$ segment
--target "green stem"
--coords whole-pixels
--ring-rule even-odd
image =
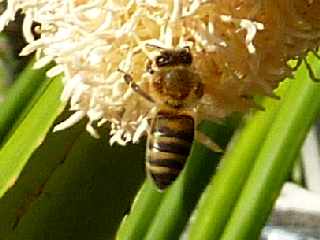
[[[207,239],[218,240],[224,226],[227,221],[249,173],[252,167],[256,155],[260,147],[263,142],[280,104],[280,102],[272,99],[266,99],[263,103],[266,111],[259,111],[249,117],[242,128],[238,132],[230,145],[230,149],[226,154],[217,172],[202,197],[189,230],[189,240],[202,240]],[[282,96],[288,87],[288,82],[284,82],[276,93]]]
[[[300,150],[301,146],[310,127],[313,123],[320,110],[320,104],[319,95],[320,85],[309,80],[305,66],[297,72],[297,80],[293,82],[274,121],[272,126],[268,132],[266,139],[258,156],[254,167],[247,180],[244,188],[222,236],[222,240],[236,240],[258,239],[260,231],[268,217],[268,216],[284,182],[287,178],[290,170]]]
[[[135,198],[132,208],[129,215],[124,218],[121,224],[117,233],[117,240],[141,240],[149,226],[159,206],[164,194],[157,191],[154,186],[148,178],[143,185]]]

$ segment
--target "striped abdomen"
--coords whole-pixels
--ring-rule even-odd
[[[158,113],[158,115],[153,119],[147,145],[146,158],[146,168],[148,173],[160,190],[162,190],[169,186],[177,177],[183,168],[190,151],[194,135],[194,121],[192,117],[188,115],[175,115],[168,113]]]

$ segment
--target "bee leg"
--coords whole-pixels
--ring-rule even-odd
[[[154,72],[153,68],[152,67],[152,60],[148,60],[147,64],[146,65],[146,71],[151,74],[155,73]]]
[[[215,152],[221,153],[225,151],[224,150],[208,136],[202,132],[197,128],[199,125],[198,113],[194,109],[190,108],[192,109],[185,109],[184,113],[188,115],[192,116],[195,122],[194,139],[195,140],[203,145],[212,151]],[[216,121],[220,122],[219,121],[218,118]]]
[[[203,133],[198,130],[195,130],[195,135],[194,139],[209,149],[214,152],[218,152],[219,153],[223,152],[223,149],[217,144],[209,137]]]
[[[143,90],[141,89],[139,85],[136,84],[133,80],[132,76],[129,74],[120,69],[117,70],[125,75],[123,77],[125,81],[135,92],[136,92],[147,100],[153,103],[155,102],[154,99]]]

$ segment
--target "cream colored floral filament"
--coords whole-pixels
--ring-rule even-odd
[[[96,122],[100,125],[111,122],[111,142],[123,144],[132,141],[137,142],[148,126],[146,119],[155,111],[156,106],[150,103],[134,92],[124,81],[118,69],[129,72],[137,83],[146,91],[150,75],[145,72],[146,61],[158,54],[159,49],[147,46],[154,45],[165,48],[189,46],[194,57],[193,68],[201,77],[205,85],[205,94],[197,109],[199,118],[220,119],[236,111],[244,111],[255,105],[249,96],[256,95],[267,95],[272,96],[272,92],[285,77],[291,76],[292,71],[287,65],[287,60],[295,56],[304,57],[307,51],[318,47],[320,38],[320,1],[292,0],[271,1],[205,0],[126,0],[8,0],[7,9],[0,18],[1,30],[9,21],[14,19],[15,14],[20,8],[25,14],[23,31],[28,44],[22,51],[20,55],[26,55],[36,51],[38,58],[35,67],[42,67],[53,59],[57,65],[47,73],[50,77],[63,73],[65,86],[61,100],[69,100],[74,114],[68,119],[54,128],[60,130],[70,126],[84,117],[88,118],[87,130],[93,135],[98,136],[91,124]],[[31,30],[33,21],[40,24],[37,30],[42,36],[35,41]]]

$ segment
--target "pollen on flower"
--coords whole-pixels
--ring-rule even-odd
[[[16,11],[21,10],[25,15],[23,31],[28,44],[22,51],[21,56],[35,52],[38,59],[34,67],[41,67],[53,60],[57,63],[47,74],[51,77],[64,73],[64,89],[61,99],[70,101],[71,110],[75,112],[70,118],[56,126],[54,130],[62,130],[74,124],[85,116],[89,119],[86,129],[94,136],[98,136],[93,126],[109,123],[111,127],[111,143],[116,142],[123,145],[129,142],[137,142],[148,128],[148,119],[156,112],[157,106],[147,101],[133,90],[123,79],[123,72],[129,73],[133,79],[144,91],[148,92],[148,84],[151,75],[146,72],[146,63],[160,53],[158,48],[174,48],[189,47],[194,59],[192,67],[200,76],[204,86],[204,95],[196,108],[200,119],[220,119],[236,111],[243,112],[256,105],[252,99],[253,95],[273,96],[273,91],[284,78],[292,75],[293,69],[288,67],[287,60],[294,58],[303,59],[309,50],[317,50],[320,42],[320,2],[307,0],[262,1],[246,0],[173,0],[61,0],[41,1],[7,0],[7,8],[0,18],[0,30],[14,18]],[[32,35],[34,23],[38,24],[36,31],[41,37],[37,38]]]

